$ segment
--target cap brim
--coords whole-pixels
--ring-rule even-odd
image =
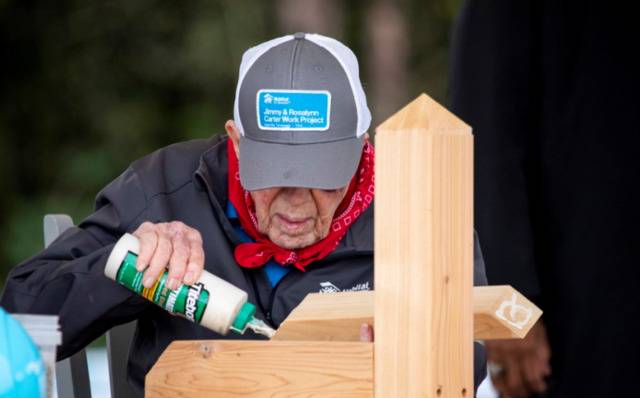
[[[240,177],[243,187],[249,191],[275,187],[299,187],[323,189],[337,189],[347,185],[355,173],[360,160],[364,141],[363,137],[323,143],[307,144],[292,144],[270,143],[252,140],[246,137],[240,137]]]

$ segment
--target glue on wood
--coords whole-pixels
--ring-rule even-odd
[[[247,301],[248,297],[247,293],[226,281],[204,270],[199,279],[191,285],[180,285],[177,289],[171,290],[166,285],[168,274],[166,270],[150,288],[145,288],[142,284],[143,272],[138,272],[135,266],[140,246],[139,240],[131,234],[125,234],[118,241],[114,247],[106,263],[105,272],[106,276],[168,311],[188,319],[220,334],[225,335],[231,330],[242,335],[248,327],[257,333],[272,337],[275,331],[259,319],[254,317],[256,307]]]

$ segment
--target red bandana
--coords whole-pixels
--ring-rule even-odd
[[[336,211],[337,216],[332,221],[329,233],[325,238],[310,246],[295,250],[285,249],[275,244],[258,231],[254,204],[250,194],[241,186],[239,174],[239,164],[231,140],[228,140],[228,173],[229,199],[237,211],[242,228],[256,243],[240,243],[235,249],[234,256],[240,266],[248,268],[255,268],[263,266],[272,258],[281,265],[292,265],[304,272],[306,266],[325,257],[334,250],[345,235],[351,225],[368,207],[373,200],[374,192],[374,151],[372,146],[369,142],[365,141],[358,169],[351,182],[345,197]]]

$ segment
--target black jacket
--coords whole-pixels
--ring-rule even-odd
[[[226,137],[178,143],[157,151],[135,162],[120,176],[98,194],[95,212],[77,226],[67,231],[45,250],[14,268],[10,273],[0,304],[10,312],[59,314],[64,341],[58,352],[59,360],[73,354],[115,325],[138,319],[138,326],[130,352],[128,373],[132,383],[139,388],[143,387],[145,375],[172,340],[233,338],[262,339],[248,331],[244,336],[230,334],[224,337],[179,317],[173,316],[103,276],[106,259],[116,241],[123,233],[133,231],[144,221],[159,222],[180,221],[200,231],[203,238],[207,270],[248,292],[249,300],[257,305],[257,315],[276,328],[308,293],[326,290],[373,289],[373,207],[369,208],[352,226],[335,251],[303,272],[293,269],[272,289],[263,270],[251,270],[239,267],[234,260],[233,251],[240,240],[225,213],[227,198],[227,170]],[[484,265],[478,248],[476,262],[476,280],[484,281]],[[483,374],[483,357],[478,357],[480,370],[478,376]]]
[[[455,31],[452,70],[452,110],[474,128],[476,148],[476,226],[482,239],[490,284],[511,284],[542,306],[552,350],[552,378],[549,397],[616,397],[638,395],[635,383],[640,370],[640,323],[635,320],[640,312],[640,257],[638,227],[640,223],[640,105],[640,61],[634,54],[640,37],[635,14],[625,7],[600,1],[534,0],[466,0]]]

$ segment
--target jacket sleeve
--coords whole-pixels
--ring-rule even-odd
[[[473,250],[474,254],[473,265],[473,286],[486,286],[488,283],[487,279],[484,259],[477,231],[474,228],[474,246]]]
[[[485,264],[478,234],[474,229],[474,239],[473,282],[474,286],[483,286],[487,285],[487,279],[485,271]],[[486,361],[486,353],[484,345],[474,340],[474,391],[477,391],[479,386],[485,378],[487,374]]]
[[[73,354],[114,326],[134,319],[150,305],[145,300],[104,276],[104,267],[108,256],[117,239],[124,233],[137,227],[146,213],[146,199],[135,172],[130,168],[97,195],[95,211],[78,226],[68,229],[46,249],[13,268],[10,272],[0,300],[0,305],[11,313],[58,314],[64,341],[58,351],[58,360]]]
[[[529,142],[538,126],[539,102],[536,61],[535,22],[536,12],[534,2],[502,0],[467,0],[464,5],[454,32],[452,52],[451,87],[451,110],[473,127],[475,139],[476,196],[475,201],[476,227],[482,240],[489,284],[510,284],[534,301],[540,292],[535,260],[529,194],[532,188],[531,163],[533,149]]]

